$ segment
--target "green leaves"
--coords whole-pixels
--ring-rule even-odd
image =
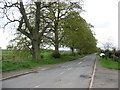
[[[79,14],[80,13],[73,11],[75,12],[69,12],[68,16],[67,14],[65,21],[64,19],[64,33],[63,31],[64,37],[64,42],[63,40],[62,44],[68,47],[71,47],[75,49],[83,49],[84,51],[91,52],[95,50],[96,46],[96,41],[95,37],[94,37],[92,32],[90,28],[90,27],[94,27],[93,26],[88,24]]]

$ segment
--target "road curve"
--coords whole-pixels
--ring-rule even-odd
[[[33,73],[21,76],[15,78],[7,79],[9,80],[4,80],[2,83],[2,88],[88,88],[89,86],[89,82],[90,84],[91,77],[93,70],[95,60],[96,56],[95,54],[91,54],[91,55],[86,56],[82,58],[72,61],[67,62],[62,64],[59,64],[55,67],[44,69],[41,70],[36,72],[37,73]]]

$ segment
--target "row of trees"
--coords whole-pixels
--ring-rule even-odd
[[[85,52],[93,52],[96,48],[96,40],[91,30],[91,29],[93,26],[87,23],[85,19],[83,19],[80,15],[81,10],[82,12],[82,7],[76,2],[58,2],[60,1],[52,2],[40,2],[38,1],[34,2],[32,1],[26,4],[23,3],[22,0],[17,1],[13,3],[14,2],[9,2],[5,0],[1,3],[4,3],[4,7],[1,7],[3,15],[10,21],[6,23],[5,26],[9,24],[10,23],[16,22],[18,23],[17,30],[17,34],[16,38],[10,41],[11,43],[8,47],[12,49],[22,50],[26,49],[30,50],[29,51],[32,55],[33,59],[40,59],[40,55],[39,54],[41,50],[39,49],[41,48],[45,45],[51,45],[55,47],[54,57],[59,58],[60,56],[59,51],[59,47],[63,46],[71,48],[73,56],[74,54],[74,49],[78,49],[80,53],[84,51]],[[10,11],[10,8],[18,9],[18,13],[20,14],[20,17],[16,19],[15,18],[11,20],[10,16],[9,18],[9,13],[7,13],[8,7]]]

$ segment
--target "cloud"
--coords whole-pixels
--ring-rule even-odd
[[[109,38],[111,38],[113,41],[115,45],[115,47],[118,43],[118,1],[116,0],[85,0],[84,3],[84,9],[87,11],[83,13],[82,16],[86,19],[88,23],[90,23],[94,26],[94,30],[96,34],[96,38],[98,39],[98,45],[99,47],[103,46],[100,44]]]

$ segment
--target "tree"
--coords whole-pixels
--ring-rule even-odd
[[[112,41],[114,40],[108,39],[106,41],[102,43],[104,50],[112,50],[113,48],[113,42]]]
[[[92,33],[92,31],[90,29],[91,25],[90,24],[86,24],[88,23],[80,16],[78,12],[71,12],[67,15],[69,16],[66,16],[66,19],[64,23],[65,23],[63,35],[64,35],[64,39],[62,43],[64,45],[71,48],[72,51],[72,55],[74,55],[74,49],[79,49],[81,52],[81,50],[85,52],[85,51],[88,52],[88,51],[90,52],[96,48],[96,40]]]
[[[23,4],[22,0],[19,0],[19,3],[18,0],[14,3],[6,1],[4,1],[4,5],[5,4],[3,8],[0,8],[5,12],[3,12],[6,17],[6,18],[10,21],[6,23],[5,26],[9,24],[10,23],[15,22],[17,21],[19,25],[18,24],[17,31],[18,31],[22,34],[26,36],[28,39],[29,37],[30,42],[32,46],[31,51],[32,51],[32,55],[33,59],[38,59],[36,60],[40,59],[39,54],[41,41],[43,36],[46,31],[47,30],[48,30],[50,26],[50,22],[49,18],[46,17],[48,13],[47,10],[47,8],[51,5],[46,4],[43,2],[38,2],[40,1],[35,2],[31,2],[28,6],[27,8],[27,5]],[[11,20],[8,15],[9,13],[7,15],[7,9],[14,7],[14,9],[18,9],[21,16],[19,19],[17,19]]]
[[[64,24],[63,26],[63,22],[65,18],[65,17],[69,12],[74,11],[75,11],[75,8],[77,8],[81,10],[82,10],[81,6],[76,3],[71,3],[67,4],[64,2],[65,3],[61,2],[57,1],[59,2],[56,2],[52,3],[52,5],[49,9],[51,13],[50,14],[52,18],[51,20],[53,21],[52,24],[52,28],[51,29],[53,34],[54,35],[50,36],[49,35],[45,37],[48,39],[48,43],[49,42],[55,47],[55,51],[53,56],[57,58],[61,57],[60,56],[59,51],[60,43],[63,39],[64,36],[63,36],[62,32],[64,31],[63,28]]]

